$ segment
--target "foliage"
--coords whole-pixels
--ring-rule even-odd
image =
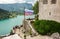
[[[8,18],[15,17],[17,13],[13,13],[2,9],[0,7],[0,20],[7,19]]]
[[[36,29],[38,33],[44,35],[51,34],[55,32],[59,32],[60,34],[60,23],[56,22],[57,21],[47,20],[36,20],[33,24],[35,29]]]
[[[0,20],[3,19],[8,18],[8,16],[9,12],[5,10],[1,9],[0,10]]]
[[[10,35],[14,35],[13,31],[11,29]]]
[[[37,1],[34,5],[33,7],[34,13],[35,14],[37,14],[39,11],[39,2]]]

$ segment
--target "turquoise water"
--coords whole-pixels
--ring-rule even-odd
[[[9,19],[3,20],[0,21],[0,36],[3,35],[9,34],[11,30],[14,26],[19,25],[19,26],[22,25],[24,17],[22,14],[21,16],[18,15],[17,17]],[[25,17],[26,19],[29,18],[34,18],[34,15],[30,15],[32,16],[27,16]]]

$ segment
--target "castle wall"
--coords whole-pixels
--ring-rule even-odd
[[[48,4],[43,4],[43,0],[39,0],[39,19],[42,20],[40,19],[50,20],[54,20],[60,22],[60,0],[56,0],[56,4],[51,4],[51,0],[48,0]]]

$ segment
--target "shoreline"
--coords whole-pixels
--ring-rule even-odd
[[[10,32],[9,34],[1,35],[0,36],[1,37],[6,37],[10,35]]]
[[[8,34],[0,35],[0,37],[4,37],[5,35],[5,37],[10,35],[10,33],[6,33]],[[30,17],[30,18],[34,18],[35,17],[31,17],[30,16],[29,14],[29,17],[26,17],[29,18]],[[17,15],[19,16],[23,16],[24,18],[24,15]],[[21,27],[20,23],[18,26]],[[12,28],[13,30],[14,25]],[[8,21],[10,19],[9,17]],[[34,16],[33,14],[32,16]],[[6,18],[6,20],[7,20],[7,19]],[[3,21],[3,20],[2,19],[2,21]],[[16,26],[16,25],[15,24],[15,26]]]

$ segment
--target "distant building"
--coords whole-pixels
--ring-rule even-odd
[[[60,0],[39,0],[39,19],[42,20],[40,19],[50,20],[54,20],[60,22]]]

